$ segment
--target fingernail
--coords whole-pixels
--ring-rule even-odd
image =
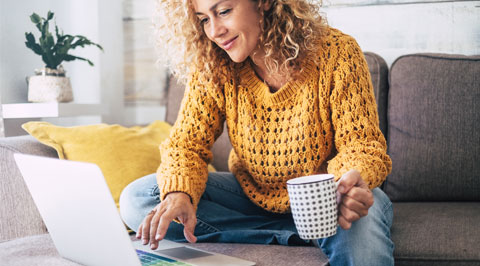
[[[143,239],[143,245],[146,245],[148,242],[146,239]]]
[[[150,246],[153,251],[156,247],[156,245],[155,244],[151,244]]]
[[[155,237],[156,240],[160,240],[161,236],[160,234],[157,234]]]
[[[338,188],[338,192],[343,193],[344,193],[345,188],[343,186],[339,186]]]

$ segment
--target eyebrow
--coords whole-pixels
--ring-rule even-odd
[[[210,7],[209,10],[213,12],[217,7],[220,4],[224,2],[228,1],[230,0],[221,0],[219,1]],[[203,13],[199,12],[194,13],[197,15],[203,15]]]

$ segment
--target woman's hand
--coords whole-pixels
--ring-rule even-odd
[[[373,195],[367,184],[363,180],[357,170],[350,170],[341,177],[338,183],[337,194],[337,203],[339,200],[338,222],[341,227],[346,230],[350,228],[353,222],[368,214],[368,210],[373,204],[374,200]]]
[[[187,241],[192,243],[196,242],[196,237],[193,235],[195,227],[197,221],[195,211],[188,195],[182,192],[174,192],[167,195],[165,199],[159,204],[148,214],[147,214],[142,223],[139,227],[136,235],[137,239],[142,239],[144,246],[150,242],[151,249],[156,249],[158,246],[158,242],[164,238],[170,223],[176,218],[184,225],[184,234]]]

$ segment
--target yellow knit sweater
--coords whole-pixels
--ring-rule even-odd
[[[158,170],[158,180],[162,201],[168,193],[181,191],[190,195],[195,209],[205,188],[208,174],[206,165],[213,158],[210,150],[215,140],[222,132],[225,120],[233,148],[229,160],[229,167],[247,195],[254,203],[268,211],[282,213],[289,211],[289,199],[286,188],[286,181],[296,177],[326,172],[334,174],[337,179],[350,169],[357,169],[371,189],[382,183],[391,170],[391,161],[386,152],[386,142],[379,128],[377,109],[367,64],[355,39],[332,28],[317,51],[321,64],[307,63],[299,78],[291,81],[274,93],[256,75],[249,61],[239,64],[234,71],[238,78],[224,85],[223,92],[209,88],[192,78],[187,87],[178,117],[170,136],[162,145],[162,162]]]

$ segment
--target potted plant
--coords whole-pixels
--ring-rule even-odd
[[[35,70],[35,75],[27,78],[28,86],[28,101],[33,102],[69,102],[73,100],[73,96],[70,79],[65,76],[65,71],[62,66],[62,62],[78,60],[86,61],[90,66],[94,65],[90,60],[69,54],[69,51],[78,47],[84,47],[89,45],[93,45],[104,51],[100,45],[90,41],[85,36],[64,34],[55,24],[55,33],[53,34],[49,31],[50,26],[50,22],[54,17],[54,13],[49,11],[46,18],[41,17],[34,12],[30,17],[31,21],[34,23],[41,34],[37,42],[34,35],[30,32],[25,33],[26,40],[25,45],[35,53],[41,56],[46,67]]]

